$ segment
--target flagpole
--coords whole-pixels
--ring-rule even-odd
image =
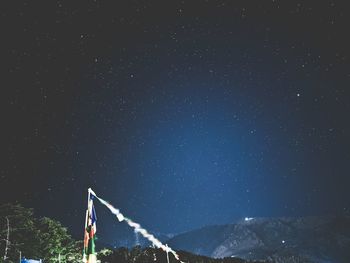
[[[87,207],[85,219],[84,235],[83,251],[83,262],[86,263],[87,257],[86,259],[85,248],[86,250],[85,244],[85,240],[86,230],[88,222],[88,212],[90,197],[90,189],[89,187],[88,192]]]

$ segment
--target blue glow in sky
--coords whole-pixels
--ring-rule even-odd
[[[152,230],[165,233],[177,233],[206,225],[232,222],[238,218],[268,216],[297,216],[345,213],[349,211],[349,170],[350,128],[347,114],[350,110],[349,77],[349,61],[348,16],[344,16],[342,4],[308,3],[298,4],[276,1],[239,4],[223,1],[206,3],[129,3],[116,8],[95,0],[83,7],[68,3],[45,7],[32,3],[6,8],[4,16],[13,27],[9,28],[4,41],[8,51],[3,59],[6,71],[5,116],[3,121],[4,157],[1,173],[1,184],[6,191],[1,193],[2,202],[17,201],[34,208],[39,214],[59,219],[77,235],[81,232],[84,216],[86,192],[90,186],[103,198],[110,201],[125,214]],[[113,242],[124,230],[103,207],[96,205],[101,240]]]

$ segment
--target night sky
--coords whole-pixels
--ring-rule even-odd
[[[69,227],[74,234],[82,236],[88,187],[120,209],[125,214],[155,232],[176,233],[212,224],[228,223],[243,217],[324,215],[348,213],[350,209],[349,185],[350,143],[350,38],[349,34],[350,12],[344,1],[111,1],[9,1],[1,6],[1,138],[0,197],[1,203],[17,201],[28,207],[33,207],[38,215],[54,217]],[[99,237],[111,243],[117,238],[121,227],[105,207],[96,203]]]

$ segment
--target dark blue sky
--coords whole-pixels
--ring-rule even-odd
[[[348,111],[350,113],[348,13],[337,0],[311,3],[270,1],[258,1],[242,4],[219,1],[178,2],[170,3],[134,1],[118,6],[92,0],[82,7],[64,0],[38,7],[33,3],[25,1],[2,9],[2,18],[10,26],[6,31],[3,87],[7,87],[4,103],[3,153],[4,157],[1,172],[2,202],[17,201],[35,208],[38,214],[50,216],[60,220],[76,234],[83,228],[86,190],[90,186],[103,198],[110,201],[124,213],[152,230],[167,233],[175,233],[211,224],[227,223],[242,217],[269,216],[297,216],[348,213],[350,200],[348,195],[350,150]],[[104,207],[96,204],[101,239],[112,242],[122,230]]]

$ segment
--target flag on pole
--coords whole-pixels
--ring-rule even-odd
[[[88,208],[86,212],[85,232],[84,239],[83,263],[96,263],[97,260],[96,257],[95,245],[96,223],[97,218],[93,203],[94,195],[91,194],[89,188],[88,197]]]

